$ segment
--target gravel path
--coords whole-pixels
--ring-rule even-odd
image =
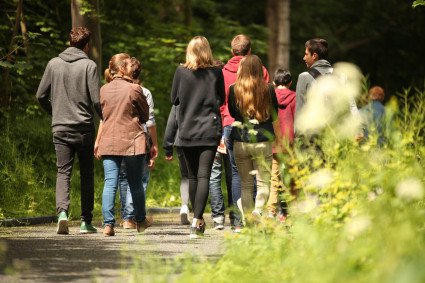
[[[79,222],[70,222],[70,235],[56,235],[56,223],[21,227],[0,227],[0,282],[126,282],[128,270],[133,268],[137,257],[142,258],[146,261],[156,258],[171,260],[179,256],[190,255],[205,259],[215,260],[224,252],[224,236],[231,233],[230,227],[226,226],[222,232],[207,228],[213,226],[208,222],[204,238],[189,240],[189,226],[179,225],[179,214],[166,214],[162,215],[154,215],[154,225],[139,235],[135,230],[125,230],[120,227],[116,227],[116,237],[103,237],[100,227],[98,234],[79,235]],[[205,215],[206,220],[210,219],[210,215]]]

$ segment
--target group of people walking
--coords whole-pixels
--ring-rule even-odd
[[[325,71],[333,71],[327,59],[327,42],[319,38],[307,41],[304,59],[309,70],[300,75],[297,86],[300,96],[290,89],[292,78],[288,70],[278,69],[273,76],[273,84],[269,84],[270,77],[258,56],[252,54],[250,37],[241,34],[234,37],[231,43],[233,57],[225,64],[214,59],[208,40],[201,36],[193,37],[187,45],[185,62],[176,68],[171,89],[171,106],[164,137],[164,147],[167,160],[173,160],[173,147],[177,151],[182,180],[180,187],[182,202],[180,214],[182,224],[190,225],[190,238],[196,238],[204,234],[206,228],[204,213],[210,194],[214,227],[221,230],[224,226],[224,203],[221,191],[222,161],[226,169],[231,225],[235,232],[240,232],[244,225],[260,221],[264,216],[275,217],[279,214],[279,200],[278,193],[282,188],[278,155],[287,151],[294,141],[294,114],[302,104],[307,89],[314,79]],[[105,178],[102,198],[103,234],[110,237],[115,234],[115,199],[117,191],[120,186],[121,212],[124,228],[135,228],[139,233],[152,225],[152,218],[146,215],[146,189],[149,178],[149,171],[158,155],[158,145],[152,96],[149,90],[140,85],[139,77],[141,66],[138,60],[125,53],[116,54],[110,60],[105,73],[106,84],[99,89],[99,80],[96,64],[88,58],[90,31],[82,26],[71,30],[69,35],[70,47],[49,62],[47,66],[37,92],[37,97],[42,107],[52,115],[52,128],[57,160],[56,205],[58,217],[57,234],[68,234],[69,189],[74,157],[78,154],[81,176],[81,233],[96,233],[97,229],[92,225],[94,196],[93,157],[102,158]],[[93,108],[101,120],[96,139]],[[193,219],[189,221],[189,204],[193,211]],[[327,68],[313,68],[327,64]],[[286,216],[281,212],[281,221]]]

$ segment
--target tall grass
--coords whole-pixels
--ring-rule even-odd
[[[14,113],[5,111],[0,113],[1,118],[0,125],[0,181],[0,219],[5,218],[26,217],[48,215],[55,215],[55,204],[56,158],[52,138],[50,117],[35,105],[31,105]],[[147,192],[147,206],[176,206],[180,204],[179,184],[180,180],[177,160],[170,162],[166,162],[160,148],[160,155],[157,159],[155,168],[151,172],[150,182]],[[69,212],[71,219],[78,219],[81,212],[80,203],[80,175],[78,158],[75,158],[70,194],[71,200]],[[101,219],[101,207],[104,178],[102,162],[96,159],[94,172],[95,176],[95,200],[94,217]],[[162,137],[162,129],[158,129],[160,147],[161,147]],[[119,208],[117,193],[117,213]]]
[[[187,257],[183,270],[151,269],[149,280],[156,282],[350,282],[425,282],[425,270],[423,266],[425,259],[425,193],[424,189],[425,177],[424,163],[425,145],[423,132],[425,105],[425,91],[407,89],[398,95],[399,99],[391,101],[387,108],[387,113],[394,116],[387,132],[387,143],[382,148],[376,145],[377,137],[372,135],[368,141],[359,143],[352,138],[343,138],[337,134],[337,125],[344,117],[338,115],[338,120],[322,125],[319,143],[323,152],[317,156],[312,149],[308,154],[298,148],[287,156],[283,173],[292,177],[299,195],[290,201],[290,215],[285,225],[266,219],[257,226],[245,229],[241,235],[228,235],[225,254],[216,262]],[[156,280],[152,280],[152,274],[161,274]],[[136,267],[132,273],[140,272]],[[174,266],[182,265],[179,260]]]

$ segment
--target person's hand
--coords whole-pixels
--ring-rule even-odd
[[[94,155],[96,159],[100,160],[101,156],[101,155],[98,154],[98,147],[99,147],[98,143],[95,143],[94,148]]]
[[[150,159],[149,161],[148,168],[153,169],[155,166],[155,160],[154,159]]]
[[[158,147],[156,145],[152,145],[150,149],[150,153],[149,151],[150,157],[152,159],[156,159],[158,156]]]
[[[172,161],[173,159],[173,155],[169,155],[171,156],[167,156],[164,158],[168,161]]]

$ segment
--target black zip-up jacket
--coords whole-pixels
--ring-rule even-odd
[[[193,70],[188,69],[180,65],[176,70],[174,77],[171,94],[171,101],[173,105],[178,105],[176,115],[178,130],[178,137],[174,145],[183,147],[202,146],[218,146],[222,133],[222,126],[220,112],[220,106],[223,105],[225,97],[224,82],[222,71],[219,67],[210,67],[201,69]]]

